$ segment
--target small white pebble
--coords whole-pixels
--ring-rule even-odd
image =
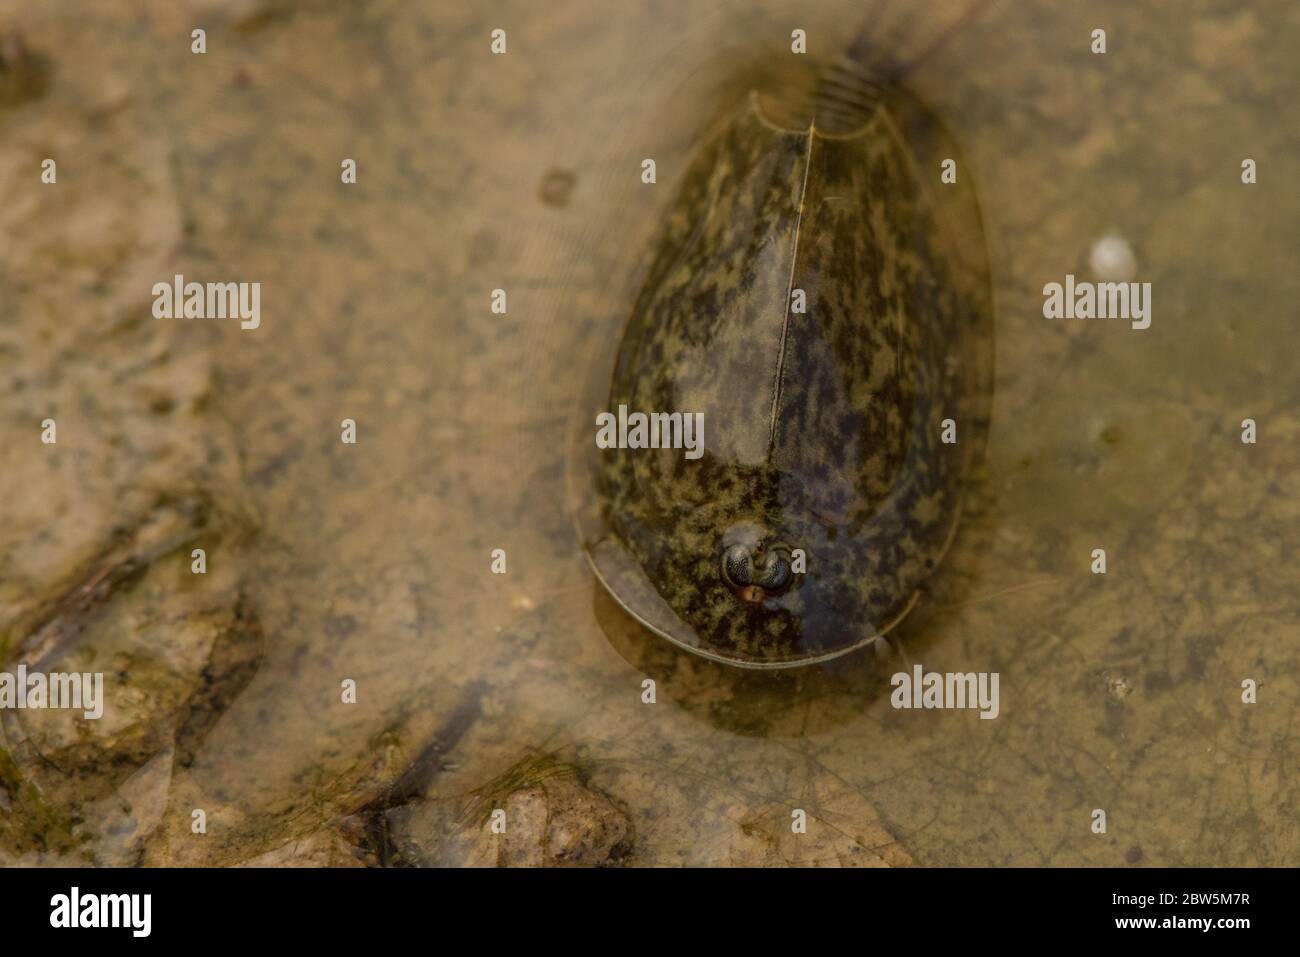
[[[1099,280],[1113,282],[1131,282],[1136,274],[1136,259],[1131,246],[1123,237],[1112,234],[1098,239],[1091,248],[1089,263],[1092,271]]]

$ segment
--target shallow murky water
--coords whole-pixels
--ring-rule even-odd
[[[733,6],[702,14],[686,3],[646,4],[611,18],[601,3],[480,5],[209,0],[192,4],[0,3],[0,430],[0,646],[5,666],[105,672],[107,709],[99,722],[56,711],[0,711],[0,860],[10,863],[771,864],[1295,864],[1300,848],[1296,819],[1300,386],[1291,345],[1300,228],[1296,129],[1300,12],[1268,4],[993,4],[914,69],[908,85],[949,123],[983,205],[996,302],[996,369],[988,450],[953,549],[899,633],[899,655],[861,654],[775,676],[737,671],[684,655],[637,627],[593,580],[574,528],[569,439],[616,342],[653,235],[696,132],[731,88],[786,52],[796,26],[821,56],[847,39],[858,4]],[[1124,237],[1152,291],[1152,323],[1043,319],[1043,284],[1090,277],[1089,249],[1109,233]],[[262,325],[153,319],[150,287],[178,273],[200,281],[262,282]],[[1000,716],[891,708],[889,675],[918,662],[928,671],[999,673]],[[902,63],[923,52],[966,5],[881,3],[878,42]],[[494,807],[515,823],[502,838],[486,827]],[[640,184],[644,156],[658,159],[659,184]],[[495,27],[508,30],[508,55],[488,52]],[[207,54],[189,52],[193,27],[207,28]],[[44,157],[57,158],[57,185],[39,181]],[[1108,53],[1089,52],[1093,28],[1107,29]],[[38,442],[45,417],[57,419],[57,444]],[[1258,421],[1258,443],[1239,441],[1244,417]],[[1241,183],[1243,158],[1258,161],[1258,184]],[[791,834],[791,810],[808,812],[807,834]],[[191,549],[202,547],[209,572],[191,575]],[[1094,548],[1106,548],[1107,574],[1090,573]],[[357,183],[339,182],[344,158],[357,160]],[[1242,704],[1242,680],[1258,682],[1258,704]],[[495,288],[508,290],[507,314],[490,311]],[[341,420],[356,421],[356,444],[340,442]],[[496,548],[507,552],[507,574],[489,572]]]

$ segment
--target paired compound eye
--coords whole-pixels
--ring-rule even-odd
[[[759,542],[755,544],[737,543],[726,547],[721,556],[720,573],[724,582],[746,601],[755,602],[780,594],[789,587],[794,577],[790,550],[782,545],[769,545]]]

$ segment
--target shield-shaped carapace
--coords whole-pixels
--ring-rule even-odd
[[[815,98],[803,112],[753,92],[718,119],[681,178],[620,341],[607,406],[649,413],[703,413],[704,455],[694,459],[673,448],[605,448],[597,454],[593,484],[603,525],[584,542],[598,578],[624,608],[657,634],[706,657],[747,667],[785,667],[833,658],[883,635],[908,613],[954,537],[973,458],[982,444],[991,379],[991,309],[983,232],[969,176],[941,124],[910,95],[853,67],[828,71]]]

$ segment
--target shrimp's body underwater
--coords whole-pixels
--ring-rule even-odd
[[[702,414],[708,434],[703,456],[693,461],[672,448],[601,450],[594,483],[607,533],[586,542],[599,579],[624,608],[664,638],[711,658],[747,667],[784,667],[832,658],[881,636],[906,614],[953,539],[979,428],[969,428],[970,397],[986,384],[991,351],[975,348],[988,333],[987,276],[974,278],[950,256],[954,237],[945,236],[939,161],[914,156],[908,138],[931,121],[910,99],[893,98],[870,89],[853,108],[848,126],[842,109],[823,127],[815,114],[801,128],[774,121],[761,97],[753,93],[721,119],[688,167],[668,213],[619,347],[608,396],[609,408]]]

